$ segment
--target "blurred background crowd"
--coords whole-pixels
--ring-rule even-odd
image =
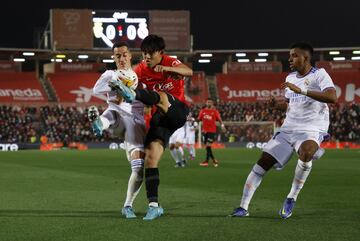
[[[72,142],[91,142],[114,141],[117,137],[108,132],[104,132],[103,136],[99,138],[93,134],[87,116],[87,107],[65,107],[61,105],[33,107],[9,106],[0,106],[0,142],[35,143],[42,141],[51,142],[61,142],[65,143]],[[225,133],[218,132],[218,141],[223,142],[264,142],[269,140],[276,129],[280,127],[285,116],[285,110],[269,107],[268,103],[264,102],[247,103],[223,102],[219,102],[216,107],[219,111],[224,122],[226,122],[227,129]],[[331,122],[329,132],[333,141],[345,141],[360,142],[360,104],[351,103],[349,104],[341,104],[329,105]],[[192,115],[196,118],[203,105],[193,105],[191,109]],[[104,109],[103,107],[99,107],[101,113]]]

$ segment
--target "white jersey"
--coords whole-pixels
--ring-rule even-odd
[[[169,140],[169,144],[182,143],[184,143],[185,134],[184,130],[184,126],[183,126],[179,128],[170,136]]]
[[[195,134],[197,127],[198,129],[198,124],[193,117],[191,120],[187,120],[184,126],[185,132],[185,143],[188,144],[194,144],[195,142]]]
[[[112,91],[110,87],[109,86],[109,81],[113,79],[115,75],[115,70],[106,70],[100,77],[93,88],[93,93],[96,95],[106,94],[107,96],[107,102],[109,106],[108,109],[114,110],[118,112],[123,113],[128,115],[132,115],[143,116],[144,108],[144,104],[141,102],[136,100],[132,103],[131,104],[124,101],[119,104],[117,103],[118,101],[118,97],[115,91]]]
[[[294,92],[287,87],[285,90],[285,96],[289,101],[288,108],[284,122],[280,129],[282,131],[294,131],[317,132],[327,132],[329,125],[329,109],[327,104],[313,99],[310,97],[300,94]],[[296,72],[291,73],[287,76],[286,81],[293,84],[302,89],[306,89],[312,91],[323,91],[328,88],[335,88],[331,78],[323,68],[319,69],[313,68],[306,76],[298,77]]]

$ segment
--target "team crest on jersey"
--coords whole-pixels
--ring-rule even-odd
[[[310,83],[309,79],[305,79],[304,83],[307,87]]]

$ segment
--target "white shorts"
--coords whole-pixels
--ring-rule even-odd
[[[143,116],[135,115],[125,115],[124,113],[120,113],[113,110],[108,109],[101,115],[107,119],[111,122],[110,128],[113,129],[114,133],[124,138],[124,145],[126,152],[128,160],[131,161],[130,157],[133,151],[140,151],[144,152],[144,141],[146,133],[146,129],[145,122]]]
[[[286,132],[280,131],[275,133],[272,139],[268,141],[268,143],[264,146],[263,151],[268,153],[276,159],[279,164],[278,167],[282,167],[286,165],[291,158],[294,150],[297,152],[299,148],[304,141],[311,140],[315,141],[319,146],[323,140],[324,136],[328,133],[318,132]]]
[[[169,144],[182,143],[184,143],[184,135],[185,137],[184,128],[182,127],[178,129],[170,136],[169,140]]]
[[[188,133],[186,133],[185,142],[185,144],[189,144],[191,145],[195,144],[195,131]]]

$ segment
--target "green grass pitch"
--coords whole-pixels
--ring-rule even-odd
[[[271,170],[265,177],[254,197],[250,206],[250,218],[231,218],[226,216],[239,204],[243,185],[250,170],[260,155],[260,150],[234,149],[214,150],[215,155],[220,161],[220,167],[201,167],[197,164],[204,159],[204,150],[197,151],[197,161],[190,162],[187,168],[174,168],[174,163],[167,151],[160,164],[160,202],[165,210],[165,216],[150,222],[146,222],[142,220],[147,207],[144,185],[134,205],[139,218],[132,220],[126,220],[119,214],[124,201],[130,168],[123,151],[118,150],[60,151],[46,152],[34,151],[4,152],[0,153],[0,241],[40,241],[45,240],[58,241],[145,240],[168,241],[231,240],[359,240],[360,232],[360,150],[327,150],[324,157],[314,163],[313,170],[299,197],[292,217],[287,220],[279,219],[278,211],[290,189],[296,161],[295,156],[283,171]]]

